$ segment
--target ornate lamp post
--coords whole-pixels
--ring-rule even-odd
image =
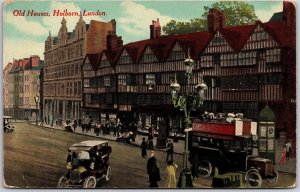
[[[37,95],[33,98],[35,99],[36,107],[36,127],[38,124],[38,118],[37,120],[38,116],[38,110],[39,96]]]
[[[190,169],[188,167],[188,154],[189,156],[188,145],[189,131],[190,131],[189,127],[191,123],[190,116],[190,112],[195,110],[203,104],[204,99],[204,91],[207,90],[207,85],[203,81],[203,77],[201,77],[199,84],[195,87],[197,91],[197,94],[189,92],[190,80],[192,73],[194,65],[194,61],[190,57],[188,53],[188,58],[184,61],[186,72],[185,72],[187,79],[187,92],[179,96],[180,85],[178,83],[175,74],[175,81],[170,85],[173,105],[183,111],[185,116],[185,146],[183,164],[183,168],[180,174],[178,185],[182,188],[193,187],[191,173]]]

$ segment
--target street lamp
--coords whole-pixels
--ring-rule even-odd
[[[190,112],[203,105],[204,98],[204,91],[207,90],[207,85],[203,82],[203,78],[201,74],[199,84],[195,87],[198,93],[197,94],[191,93],[189,91],[190,79],[194,65],[194,61],[190,57],[188,52],[188,58],[184,61],[185,67],[185,74],[187,78],[187,92],[179,96],[180,86],[177,81],[176,74],[175,77],[174,82],[170,85],[172,97],[172,102],[174,106],[179,108],[180,110],[184,112],[185,118],[185,146],[183,164],[183,168],[180,174],[178,185],[182,188],[193,187],[191,174],[191,170],[188,167],[188,153],[189,155],[188,146],[188,137],[190,131],[189,127],[191,123],[190,116]]]
[[[38,119],[37,121],[38,114],[38,110],[39,96],[37,95],[33,98],[35,99],[36,107],[36,127],[38,124]]]

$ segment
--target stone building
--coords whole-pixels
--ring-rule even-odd
[[[57,36],[53,37],[49,32],[49,36],[45,42],[45,50],[44,54],[45,58],[44,79],[44,94],[43,92],[44,119],[48,123],[52,123],[58,119],[66,120],[71,119],[79,119],[81,115],[82,84],[81,73],[81,67],[84,56],[88,53],[96,53],[106,49],[106,36],[110,30],[112,32],[115,26],[115,21],[113,20],[107,23],[98,21],[91,20],[87,25],[82,16],[80,16],[75,28],[72,32],[68,32],[67,26],[67,22],[64,17],[61,22],[61,26]]]
[[[21,59],[13,61],[11,70],[8,75],[8,85],[9,101],[7,113],[5,114],[10,115],[14,118],[18,119],[31,120],[35,120],[38,114],[39,110],[39,104],[36,103],[35,97],[40,95],[39,90],[40,92],[40,83],[39,78],[40,70],[43,66],[43,62],[39,56],[33,55],[28,58]]]
[[[97,119],[103,118],[107,120],[114,116],[125,121],[135,121],[143,127],[148,126],[163,127],[170,131],[178,128],[183,132],[182,120],[183,114],[172,106],[170,84],[176,74],[182,90],[193,92],[195,87],[198,83],[201,75],[208,86],[205,96],[204,108],[192,114],[196,119],[204,110],[216,113],[242,113],[248,118],[258,120],[259,113],[267,104],[276,113],[276,133],[285,132],[288,139],[292,139],[295,146],[296,116],[296,80],[295,7],[291,2],[283,1],[283,12],[275,14],[269,22],[263,23],[258,20],[255,24],[230,27],[226,26],[226,18],[223,12],[214,9],[210,10],[207,17],[208,21],[208,31],[166,36],[161,36],[159,20],[154,21],[150,27],[150,39],[130,43],[123,46],[115,43],[113,48],[105,50],[99,53],[86,55],[83,66],[83,111],[92,114]],[[193,74],[190,82],[191,86],[187,86],[183,61],[187,58],[188,49],[195,64]]]
[[[3,101],[4,115],[8,115],[9,113],[9,108],[8,110],[9,106],[9,73],[12,68],[13,64],[12,63],[8,63],[5,67],[3,71]]]

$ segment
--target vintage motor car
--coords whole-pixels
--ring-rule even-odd
[[[237,172],[245,174],[245,179],[250,187],[260,187],[263,180],[265,180],[271,183],[276,183],[278,179],[278,173],[272,160],[263,158],[253,155],[253,135],[246,133],[236,135],[235,125],[204,122],[193,123],[193,129],[189,146],[190,152],[190,161],[193,168],[192,173],[196,176],[208,177],[213,175],[216,167],[221,175],[222,174],[230,172]]]
[[[83,141],[79,143],[73,144],[69,149],[69,154],[71,158],[71,162],[67,162],[67,170],[66,174],[61,177],[58,182],[58,188],[65,188],[78,187],[82,186],[84,188],[95,188],[98,181],[104,179],[107,181],[109,181],[111,177],[111,168],[109,162],[109,157],[112,150],[107,141],[95,140],[86,140],[88,141]]]
[[[12,117],[10,116],[3,116],[3,128],[4,132],[11,132],[15,131],[15,127],[13,123],[11,121]]]

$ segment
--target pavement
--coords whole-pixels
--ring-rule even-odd
[[[281,152],[283,149],[283,144],[279,139],[277,140],[276,141],[276,168],[279,172],[283,172],[292,174],[296,174],[296,158],[291,158],[287,160],[285,164],[281,164],[277,163],[280,161],[281,156]],[[108,140],[116,141],[117,137],[115,136],[111,133],[108,135],[102,135],[100,132],[99,136],[96,135],[93,130],[86,132],[85,130],[83,133],[81,127],[77,127],[74,133],[83,135],[87,135],[91,136]],[[173,142],[174,149],[174,153],[181,154],[185,153],[184,152],[185,142],[184,140],[180,140],[177,142]],[[137,134],[134,142],[131,142],[132,145],[140,146],[140,145],[144,136],[147,141],[147,137],[143,135],[139,134]],[[43,127],[48,128],[60,130],[64,130],[64,128],[62,127],[56,126],[52,126],[45,124],[44,123]],[[165,149],[160,149],[156,148],[157,137],[154,137],[153,142],[154,150],[166,151],[166,147]],[[35,125],[35,121],[29,124]]]

